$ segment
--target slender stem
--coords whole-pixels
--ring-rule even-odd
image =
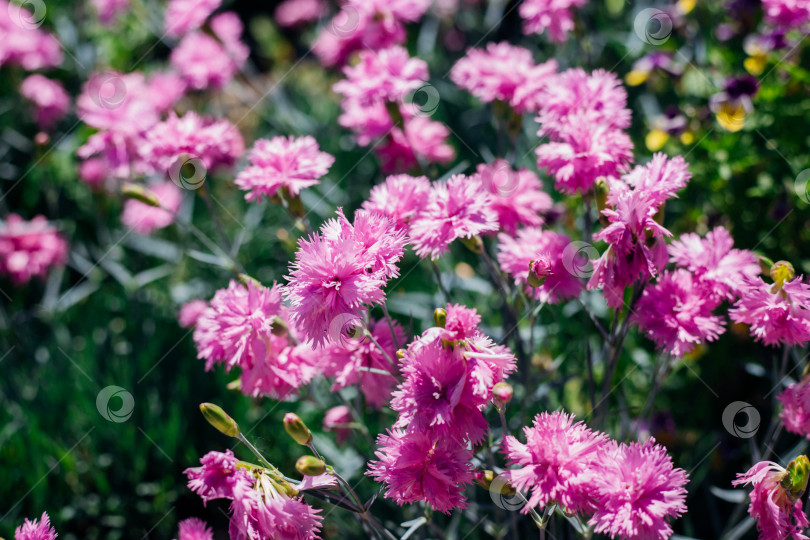
[[[230,242],[225,232],[224,227],[214,207],[209,193],[205,185],[203,185],[198,190],[214,222],[222,243],[226,248]]]
[[[378,348],[385,358],[395,371],[397,370],[397,364],[387,351],[383,348],[379,342],[377,341],[369,330],[367,326],[364,329],[364,335]]]
[[[399,341],[395,329],[394,321],[388,311],[386,304],[383,302],[381,307],[385,318],[388,324],[395,347],[396,351],[400,349]]]
[[[450,294],[442,282],[441,273],[436,260],[431,259],[431,264],[439,287],[444,296],[447,303],[450,303],[451,299]]]
[[[279,472],[260,452],[242,433],[239,433],[237,438],[250,449],[260,462],[264,466],[269,469],[275,472]]]

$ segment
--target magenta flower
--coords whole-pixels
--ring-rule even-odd
[[[369,469],[366,474],[386,484],[385,496],[392,499],[399,505],[418,502],[424,502],[439,511],[448,514],[453,510],[467,507],[466,499],[463,494],[464,487],[473,481],[471,460],[473,455],[466,445],[450,438],[437,437],[423,432],[403,432],[399,430],[393,430],[387,435],[379,435],[377,442],[379,448],[376,452],[377,460],[369,462]]]
[[[595,512],[589,522],[595,532],[630,540],[666,540],[672,535],[673,531],[667,520],[678,517],[687,511],[685,501],[687,492],[684,487],[688,481],[688,475],[683,469],[675,468],[664,447],[656,444],[654,438],[643,443],[619,444],[612,442],[604,449],[597,462],[597,472],[591,480],[596,496]]]
[[[170,0],[165,13],[164,22],[164,32],[170,37],[180,37],[202,26],[210,15],[221,5],[221,0]]]
[[[656,153],[648,164],[637,166],[627,174],[622,177],[621,181],[611,182],[608,203],[615,205],[620,194],[631,188],[649,193],[657,206],[661,205],[668,199],[677,197],[676,192],[684,188],[691,177],[691,173],[688,172],[688,165],[680,155],[670,159],[664,153]]]
[[[735,486],[753,484],[753,489],[750,494],[749,514],[756,520],[761,540],[808,540],[803,532],[810,524],[804,512],[800,497],[806,486],[807,479],[805,470],[804,484],[798,494],[787,489],[782,483],[784,479],[791,480],[791,472],[774,462],[763,461],[757,463],[745,473],[738,473],[737,478],[731,485]]]
[[[91,158],[80,162],[78,170],[78,176],[81,181],[88,185],[91,189],[96,190],[103,189],[108,179],[108,171],[104,160],[99,158]]]
[[[492,207],[498,216],[498,221],[501,229],[507,232],[513,233],[521,226],[539,226],[543,224],[543,215],[551,209],[553,202],[550,196],[542,191],[542,183],[535,172],[525,169],[513,170],[506,160],[497,160],[491,164],[478,164],[476,174],[480,179],[485,188],[492,194]]]
[[[213,540],[213,533],[204,521],[197,518],[189,518],[182,521],[178,524],[178,540]]]
[[[44,16],[38,8],[36,15],[22,5],[4,0],[0,0],[0,34],[3,38],[0,48],[0,65],[9,64],[21,66],[24,70],[31,71],[58,66],[62,63],[63,57],[61,44],[53,35],[38,28],[37,16]]]
[[[161,206],[155,207],[134,199],[130,199],[126,201],[121,217],[121,221],[123,225],[141,235],[148,235],[157,230],[168,226],[174,223],[178,209],[182,201],[182,191],[172,181],[164,181],[149,186],[147,191],[156,197]]]
[[[322,0],[285,0],[276,7],[274,14],[274,19],[279,26],[290,28],[298,27],[317,20],[327,12],[327,4]]]
[[[398,103],[402,102],[409,92],[423,86],[428,78],[427,63],[419,58],[411,58],[404,47],[397,46],[377,51],[369,50],[360,52],[358,64],[344,68],[345,79],[340,81],[333,86],[335,92],[343,95],[344,100],[355,100],[362,104],[366,104],[377,101]]]
[[[183,328],[193,328],[202,314],[208,308],[208,303],[203,300],[195,299],[184,304],[181,308],[178,314],[178,324]]]
[[[392,220],[399,229],[407,230],[409,223],[425,206],[430,194],[430,182],[425,176],[413,177],[405,174],[388,176],[384,182],[372,188],[368,200],[364,202],[362,206],[365,210],[382,214]]]
[[[433,184],[430,198],[427,205],[411,223],[410,234],[416,253],[421,257],[437,258],[448,251],[450,243],[459,238],[469,238],[484,233],[498,230],[497,215],[492,207],[492,197],[485,189],[480,179],[457,174],[452,176],[446,181]]]
[[[759,277],[747,280],[739,299],[729,314],[734,323],[744,323],[750,325],[750,333],[756,340],[768,345],[800,345],[810,340],[810,286],[799,276],[778,286],[778,284],[768,285]]]
[[[583,288],[583,282],[577,277],[578,270],[583,268],[589,263],[583,256],[570,248],[571,240],[565,235],[549,230],[542,230],[536,226],[518,230],[516,237],[502,232],[498,237],[498,261],[503,271],[512,276],[516,284],[524,287],[526,292],[542,302],[559,303],[569,299],[578,297]],[[529,266],[531,262],[545,256],[550,262],[549,272],[540,287],[529,286]]]
[[[49,79],[41,75],[35,74],[24,79],[20,87],[20,93],[35,106],[35,119],[41,129],[49,129],[67,114],[71,103],[69,96],[60,82]]]
[[[522,82],[516,89],[509,103],[516,112],[524,112],[539,113],[543,108],[544,103],[543,98],[547,85],[556,80],[554,76],[557,72],[558,68],[557,60],[551,59],[530,68],[526,73]]]
[[[789,385],[777,396],[782,405],[782,410],[780,416],[786,430],[790,432],[810,439],[810,379],[806,376],[799,381]]]
[[[172,71],[151,73],[147,83],[149,98],[156,111],[163,113],[172,109],[175,105],[183,96],[187,89],[186,81],[178,74]]]
[[[770,24],[786,30],[793,28],[800,28],[810,22],[810,4],[805,0],[763,0],[762,4],[766,21]]]
[[[28,282],[33,277],[45,277],[50,268],[63,264],[67,261],[68,249],[67,243],[57,229],[50,225],[44,216],[37,216],[30,221],[26,221],[16,214],[9,214],[4,221],[0,223],[0,273],[9,276],[14,283],[20,285]]]
[[[557,503],[570,512],[579,512],[591,507],[590,496],[595,475],[594,466],[607,439],[607,435],[589,430],[583,422],[574,423],[574,416],[560,411],[552,413],[544,412],[536,416],[532,427],[523,427],[527,443],[523,444],[511,435],[505,437],[502,450],[511,465],[520,467],[508,470],[504,473],[515,488],[521,490],[532,490],[528,503],[521,512],[526,513],[535,506],[542,508],[551,503]]]
[[[227,450],[223,453],[215,451],[208,452],[200,459],[201,467],[189,468],[184,471],[188,479],[188,488],[201,497],[205,503],[215,499],[233,499],[235,489],[238,484],[252,485],[253,480],[246,470],[238,467],[236,458],[231,450]]]
[[[172,52],[170,58],[171,65],[184,79],[190,88],[197,90],[203,90],[209,88],[220,89],[230,82],[244,63],[247,57],[244,50],[235,43],[226,44],[197,29],[185,36]],[[235,50],[230,52],[229,47]],[[233,52],[239,53],[234,56]]]
[[[455,149],[446,142],[450,134],[449,129],[443,124],[422,116],[415,116],[405,120],[405,129],[395,128],[390,128],[387,140],[374,148],[381,161],[381,167],[384,173],[394,173],[413,170],[423,163],[447,163],[455,157]]]
[[[31,520],[25,519],[23,525],[19,526],[15,531],[15,540],[55,540],[58,535],[55,529],[51,527],[49,517],[44,511],[39,520]]]
[[[725,228],[719,226],[709,232],[702,240],[696,233],[684,234],[670,244],[668,249],[672,262],[688,270],[707,288],[715,298],[730,300],[738,296],[746,288],[746,283],[758,276],[761,271],[756,255],[747,250],[733,249],[733,238]]]
[[[333,407],[326,411],[323,421],[323,429],[326,433],[334,431],[338,445],[343,445],[346,440],[352,432],[348,425],[353,421],[353,417],[351,411],[348,406],[341,405]]]
[[[574,29],[574,24],[572,8],[578,8],[586,4],[586,0],[526,0],[520,5],[519,12],[523,20],[523,31],[527,34],[542,34],[548,30],[549,39],[557,43],[562,43],[566,41],[568,33]]]
[[[334,161],[334,157],[327,153],[320,151],[317,141],[310,136],[298,137],[285,137],[280,136],[269,139],[258,139],[247,156],[251,165],[237,175],[234,183],[242,190],[247,192],[244,198],[248,201],[260,201],[264,196],[269,200],[281,188],[285,188],[293,195],[298,195],[301,190],[318,184],[320,179],[325,176]]]
[[[690,271],[679,269],[672,272],[664,272],[655,284],[647,286],[638,302],[633,318],[641,330],[663,350],[674,357],[681,357],[693,350],[696,345],[713,341],[725,331],[723,318],[712,314],[713,309],[717,307],[718,301],[712,297],[711,292],[706,286],[695,280]]]

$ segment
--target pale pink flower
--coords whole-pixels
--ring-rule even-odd
[[[213,540],[213,533],[206,523],[200,519],[196,518],[189,518],[182,521],[178,524],[178,540]]]
[[[403,174],[387,176],[385,182],[372,188],[368,200],[363,202],[362,207],[367,211],[380,213],[391,219],[399,229],[407,229],[409,222],[426,206],[430,193],[430,181],[424,176],[415,177]]]
[[[37,216],[30,221],[26,221],[16,214],[9,214],[0,225],[0,273],[8,275],[15,284],[25,284],[33,277],[45,277],[48,271],[52,267],[64,264],[67,260],[68,248],[67,243],[57,229],[48,223],[47,219],[43,216]]]
[[[45,17],[45,11],[37,9],[35,14],[25,7],[16,3],[10,3],[5,0],[0,0],[0,35],[4,37],[0,43],[0,66],[7,64],[19,65],[25,70],[30,71],[59,66],[63,59],[61,43],[51,34],[38,27],[41,22],[37,17]]]
[[[296,137],[277,136],[269,140],[265,139],[258,139],[247,156],[251,165],[237,175],[235,183],[241,190],[246,191],[245,199],[249,201],[259,201],[264,197],[271,199],[280,188],[285,188],[291,195],[298,195],[301,190],[318,184],[320,179],[325,176],[334,161],[334,157],[327,153],[320,151],[317,141],[312,136]]]
[[[684,486],[688,481],[688,475],[683,469],[675,468],[664,447],[655,443],[653,438],[644,443],[618,444],[613,441],[604,449],[596,465],[597,472],[591,480],[591,485],[596,495],[595,511],[589,522],[596,532],[628,540],[667,540],[674,533],[668,519],[678,517],[687,511],[685,501],[687,492]]]
[[[675,357],[681,357],[693,350],[696,345],[713,341],[725,331],[723,318],[712,313],[718,304],[718,300],[714,299],[706,286],[695,280],[692,273],[683,269],[678,269],[672,272],[664,272],[655,284],[646,287],[633,314],[633,320],[645,334],[667,353]]]
[[[525,34],[542,34],[547,30],[550,40],[559,43],[565,42],[570,32],[574,29],[574,24],[572,8],[579,8],[586,4],[586,0],[525,0],[520,6],[519,10],[520,16],[524,19],[523,30]]]
[[[613,206],[617,203],[619,195],[628,189],[642,190],[650,194],[656,205],[662,204],[668,199],[677,197],[676,192],[684,188],[691,177],[686,161],[680,156],[671,159],[662,153],[656,153],[646,165],[638,165],[631,171],[622,177],[620,182],[611,182],[607,202]]]
[[[183,304],[178,314],[178,324],[183,328],[193,328],[202,314],[208,308],[208,303],[203,300],[195,299]]]
[[[92,0],[92,3],[97,13],[101,23],[108,26],[114,24],[120,16],[126,13],[130,10],[130,0]]]
[[[544,91],[547,85],[555,81],[554,76],[559,68],[556,59],[550,59],[529,69],[525,76],[523,81],[515,90],[510,102],[511,105],[515,111],[537,113],[542,110],[544,102]]]
[[[238,15],[235,12],[230,11],[218,14],[211,18],[209,23],[212,31],[223,45],[228,55],[237,67],[241,68],[249,57],[250,51],[249,47],[242,41],[242,36],[244,27]]]
[[[420,88],[428,78],[427,62],[417,58],[411,58],[406,49],[398,45],[382,50],[368,50],[360,52],[358,64],[344,67],[345,79],[338,82],[333,86],[334,91],[342,95],[345,100],[356,100],[363,104],[378,101],[399,103],[403,101],[410,91]]]
[[[327,6],[323,0],[285,0],[276,7],[274,15],[275,21],[279,26],[291,28],[304,25],[311,22],[316,21],[327,12]]]
[[[33,74],[24,79],[20,87],[21,95],[30,101],[34,105],[36,122],[43,129],[49,129],[67,114],[71,103],[70,98],[61,83],[38,74]]]
[[[108,178],[109,171],[107,169],[105,161],[99,158],[90,158],[79,163],[78,175],[79,179],[93,189],[99,189],[103,188]]]
[[[532,427],[524,427],[526,443],[521,443],[511,435],[505,436],[502,452],[506,455],[510,465],[519,467],[504,472],[510,483],[518,490],[532,490],[527,504],[521,512],[526,513],[534,507],[544,508],[547,504],[556,503],[571,513],[591,508],[592,483],[595,479],[595,466],[602,448],[607,443],[607,435],[589,430],[583,422],[574,423],[574,416],[560,411],[550,413],[544,412],[536,416]]]
[[[171,37],[180,37],[202,26],[208,18],[221,4],[221,0],[170,0],[165,13],[164,20],[164,30],[167,35]]]
[[[376,455],[378,459],[369,463],[369,469],[366,474],[386,484],[385,496],[393,500],[400,505],[419,502],[425,502],[438,511],[448,514],[453,510],[466,507],[467,503],[463,493],[464,487],[473,481],[471,460],[473,455],[466,445],[450,438],[437,437],[427,433],[393,430],[387,435],[380,435],[377,440],[378,449]]]
[[[55,540],[58,535],[56,531],[50,524],[50,520],[48,514],[43,512],[39,520],[31,520],[25,519],[23,525],[19,526],[15,531],[15,540]]]
[[[479,164],[476,169],[476,175],[481,181],[484,186],[492,195],[492,207],[498,216],[498,221],[501,229],[507,232],[513,233],[521,226],[539,226],[543,224],[544,220],[542,216],[552,208],[553,202],[550,196],[542,190],[542,183],[535,172],[525,169],[514,170],[507,161],[499,159],[490,164]]]
[[[542,302],[559,303],[569,299],[578,297],[585,285],[577,276],[577,271],[587,266],[587,260],[575,250],[571,250],[571,240],[565,235],[549,230],[543,230],[535,226],[518,230],[515,236],[505,233],[498,234],[498,261],[504,271],[513,277],[516,284],[523,287],[526,292]],[[531,287],[528,282],[530,262],[546,256],[550,263],[549,272],[541,287]]]
[[[496,231],[498,227],[496,214],[492,207],[492,197],[485,189],[480,179],[458,174],[451,176],[446,182],[433,183],[431,196],[426,206],[410,224],[410,235],[417,254],[421,257],[437,258],[448,251],[450,243],[459,238],[471,238],[482,233]]]
[[[155,207],[135,199],[128,199],[125,203],[121,218],[122,224],[137,233],[143,235],[148,235],[157,230],[169,226],[174,222],[182,200],[182,191],[172,181],[163,181],[149,186],[148,191],[155,196],[160,203],[160,207]]]
[[[777,396],[782,405],[782,410],[780,416],[786,430],[790,432],[810,439],[810,379],[806,376],[799,381],[789,385]]]
[[[172,71],[152,73],[147,82],[149,97],[156,111],[163,113],[172,109],[177,102],[182,98],[187,89],[186,81],[178,74]]]
[[[323,428],[325,432],[330,432],[334,431],[338,445],[342,445],[353,431],[349,428],[349,424],[353,421],[353,417],[351,411],[348,406],[341,405],[330,408],[326,413],[323,420]]]
[[[768,345],[800,345],[810,340],[810,286],[803,281],[801,275],[781,285],[768,285],[759,277],[747,280],[739,299],[729,314],[733,322],[750,324],[750,333],[756,340]]]
[[[170,60],[173,69],[183,77],[189,87],[199,91],[209,88],[220,89],[230,82],[244,63],[244,58],[234,58],[225,45],[213,37],[198,30],[185,36],[171,53]]]

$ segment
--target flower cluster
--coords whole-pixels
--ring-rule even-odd
[[[786,430],[804,437],[810,438],[810,377],[806,376],[799,381],[789,385],[777,396],[782,406],[780,417]]]
[[[30,71],[59,66],[63,61],[62,47],[58,40],[51,34],[38,28],[41,21],[36,17],[44,17],[44,10],[37,9],[35,14],[30,12],[25,6],[5,0],[0,0],[0,34],[3,38],[0,48],[0,66],[7,64],[18,65],[24,69]]]
[[[67,261],[68,245],[60,233],[50,224],[44,216],[37,216],[30,221],[26,221],[18,215],[10,213],[0,225],[0,273],[10,277],[15,284],[25,284],[33,277],[44,277],[51,267],[63,264]]]
[[[27,76],[20,86],[20,93],[35,106],[35,119],[41,129],[49,129],[66,115],[70,107],[70,98],[61,83],[38,74]]]
[[[747,281],[734,308],[729,313],[732,321],[750,325],[750,333],[756,340],[772,346],[777,344],[794,345],[810,341],[810,285],[799,276],[784,280],[778,280],[772,284],[768,284],[758,276]]]
[[[519,12],[524,21],[522,26],[525,34],[542,34],[547,31],[550,39],[557,43],[564,43],[569,33],[574,29],[574,24],[572,8],[579,8],[586,4],[586,0],[526,0],[520,5]]]

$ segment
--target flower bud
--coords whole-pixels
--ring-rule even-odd
[[[484,249],[484,245],[482,239],[478,236],[466,237],[468,238],[463,237],[460,239],[463,245],[469,249],[473,252],[477,254],[483,253]]]
[[[434,323],[436,327],[445,328],[446,324],[447,313],[445,309],[441,308],[434,309]]]
[[[531,287],[538,287],[542,286],[546,279],[552,272],[552,262],[550,258],[546,253],[542,253],[534,260],[530,261],[529,265],[528,282]]]
[[[509,497],[514,496],[517,492],[515,488],[509,483],[505,481],[502,476],[498,481],[499,476],[490,470],[477,471],[474,476],[475,481],[483,488],[489,490],[493,490],[493,483],[497,489],[498,487],[499,494]]]
[[[243,273],[239,273],[237,276],[237,280],[244,286],[247,288],[249,283],[251,283],[256,287],[262,288],[262,285],[260,281],[247,274]]]
[[[777,285],[783,285],[784,283],[793,279],[795,275],[795,270],[792,264],[787,261],[777,261],[770,267],[770,276]]]
[[[405,354],[406,351],[403,349],[398,349],[396,352],[396,357],[398,360],[402,360],[404,358]]]
[[[794,502],[799,499],[805,491],[810,477],[810,461],[805,455],[801,455],[789,463],[786,469],[787,473],[782,481],[782,485],[786,490]]]
[[[495,473],[491,470],[485,470],[481,471],[477,471],[474,476],[475,482],[485,489],[489,489],[491,484],[495,477]]]
[[[492,392],[495,399],[499,404],[504,405],[510,402],[513,396],[513,388],[508,383],[504,382],[500,382],[493,386]]]
[[[277,336],[283,337],[288,335],[289,331],[289,328],[286,322],[280,316],[274,316],[272,324],[271,333]]]
[[[312,434],[301,418],[297,415],[293,413],[287,413],[283,420],[285,430],[295,442],[303,446],[308,446],[312,441]]]
[[[240,433],[239,427],[233,418],[228,415],[222,408],[217,405],[210,403],[203,403],[199,406],[203,415],[208,422],[220,432],[230,437],[238,437]]]
[[[122,184],[121,189],[123,195],[128,198],[134,199],[147,205],[154,207],[161,207],[160,202],[156,195],[151,191],[142,186],[132,183],[126,182]]]
[[[324,462],[314,456],[308,455],[300,456],[295,465],[296,470],[301,474],[305,476],[317,476],[322,474],[327,470]]]

